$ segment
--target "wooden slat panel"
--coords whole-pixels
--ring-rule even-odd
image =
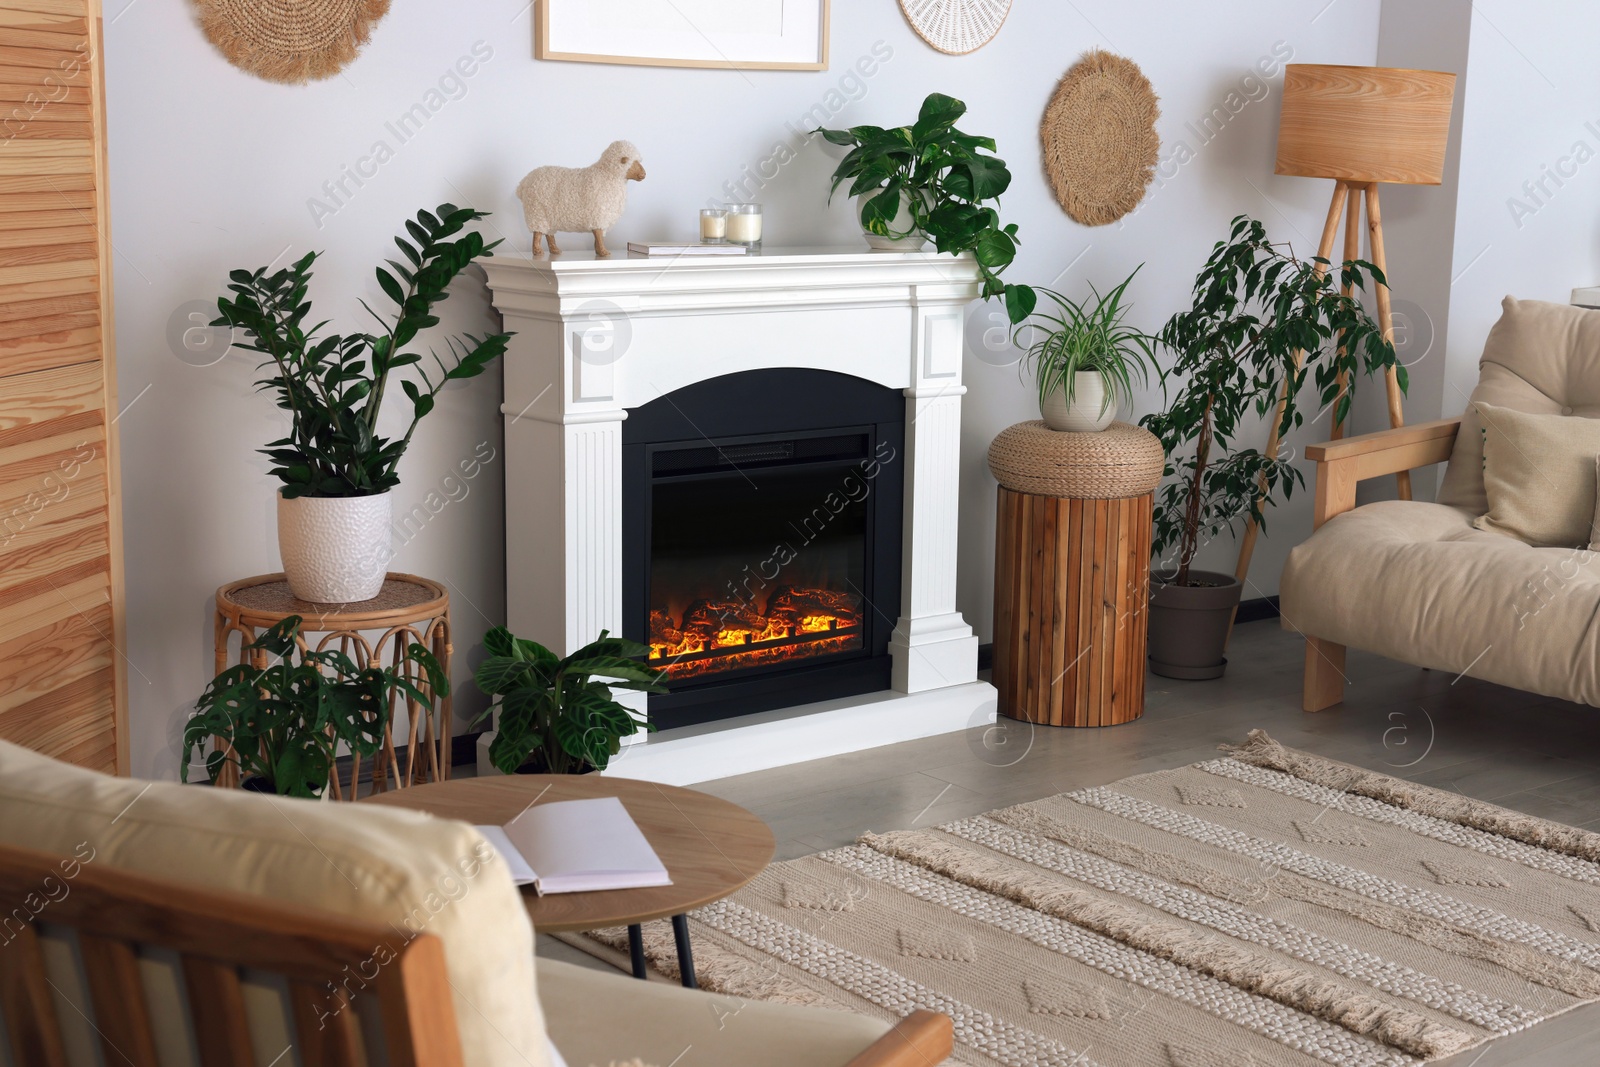
[[[30,1067],[66,1067],[67,1062],[44,962],[35,928],[29,923],[0,951],[0,1011],[4,1015],[12,1049],[12,1062]]]
[[[69,292],[37,297],[33,299],[7,301],[0,297],[0,328],[20,320],[42,319],[53,315],[92,312],[98,317],[99,299],[93,288],[86,288],[78,292]]]
[[[76,16],[86,18],[90,12],[88,0],[6,0],[6,7],[17,11]]]
[[[95,227],[92,205],[76,207],[65,205],[58,200],[46,207],[23,210],[6,210],[0,205],[0,233],[15,234],[30,230],[47,229],[66,226],[84,226]],[[21,196],[38,194],[16,194]]]
[[[14,228],[8,225],[0,226],[0,248],[16,248],[39,245],[93,244],[98,238],[97,228],[92,222],[80,217],[67,226],[32,228]]]
[[[5,450],[5,456],[23,456],[0,470],[0,537],[11,535],[38,522],[52,520],[55,509],[68,507],[74,496],[107,490],[104,444],[97,437],[69,443],[54,441],[30,442]]]
[[[106,637],[111,631],[112,620],[109,604],[80,615],[74,615],[52,626],[37,630],[0,646],[0,715],[21,707],[63,686],[105,671],[113,665],[114,651]]]
[[[54,121],[46,120],[43,112],[37,117],[24,118],[19,116],[5,118],[5,106],[0,104],[0,139],[32,141],[82,141],[91,137],[92,127],[88,122],[74,122],[58,119]]]
[[[12,377],[7,381],[5,391],[0,394],[0,450],[7,445],[6,433],[27,426],[33,426],[82,412],[99,410],[102,406],[100,374],[96,368],[75,367]]]
[[[84,88],[75,88],[64,85],[52,86],[0,83],[0,123],[4,120],[18,121],[93,122],[89,91]]]
[[[96,208],[92,176],[82,177],[61,176],[60,178],[14,179],[0,180],[0,224],[5,222],[4,215],[39,210],[71,209],[83,211],[91,222]]]
[[[78,13],[46,13],[28,9],[24,6],[28,0],[22,0],[22,3],[13,3],[0,10],[0,26],[28,27],[76,34],[82,36],[87,34],[87,20]]]
[[[184,956],[183,967],[190,1008],[201,1063],[207,1067],[252,1067],[256,1062],[250,1039],[249,1025],[238,971],[234,967],[191,956]]]
[[[86,55],[87,46],[85,42],[69,42],[62,48],[12,47],[0,44],[0,66],[15,68],[44,68],[50,71],[60,72],[64,77],[76,68],[80,73],[88,61]],[[72,44],[84,43],[84,51],[75,50]],[[7,33],[0,35],[0,41],[9,40],[11,35]]]
[[[8,202],[10,196],[18,194],[48,194],[52,196],[94,189],[94,176],[92,170],[79,173],[66,174],[12,175],[0,174],[0,203]]]
[[[159,1067],[152,1028],[135,951],[129,944],[79,932],[79,947],[94,1008],[95,1026],[101,1041],[107,1064],[131,1064],[135,1067]]]
[[[49,627],[78,615],[86,614],[110,601],[110,583],[107,575],[103,571],[81,577],[70,583],[60,583],[40,594],[14,602],[14,606],[0,617],[0,643],[12,641],[38,629]]]
[[[94,258],[98,252],[98,245],[93,240],[62,244],[41,244],[29,243],[20,247],[0,247],[0,267],[66,262]]]
[[[0,322],[0,352],[5,342],[57,337],[88,329],[99,332],[100,318],[97,308],[86,311],[58,313],[39,318]]]
[[[68,262],[0,267],[0,286],[42,280],[83,277],[99,277],[101,264],[96,257]],[[95,339],[103,342],[101,335],[96,330]]]
[[[110,773],[116,772],[118,739],[110,727],[115,668],[110,666],[56,688],[47,694],[0,713],[0,737],[58,759]]]
[[[0,57],[11,49],[43,49],[66,55],[79,55],[79,45],[86,45],[85,38],[87,30],[86,20],[79,19],[53,25],[39,22],[30,24],[13,21],[21,17],[26,17],[26,13],[11,12],[9,19],[0,19],[0,40],[5,41],[6,48],[0,48]]]

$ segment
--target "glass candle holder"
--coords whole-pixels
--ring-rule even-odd
[[[762,241],[762,205],[754,203],[729,204],[726,222],[726,237],[728,242],[741,244],[753,249],[759,249]]]
[[[727,210],[715,208],[705,208],[700,211],[699,231],[701,243],[712,244],[722,244],[727,242]]]

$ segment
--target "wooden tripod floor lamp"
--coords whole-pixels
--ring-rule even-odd
[[[1286,65],[1275,169],[1276,174],[1335,179],[1317,256],[1332,263],[1361,258],[1361,204],[1365,200],[1370,250],[1369,261],[1388,277],[1379,198],[1379,183],[1440,185],[1449,132],[1456,75],[1444,72],[1356,66],[1293,64]],[[1403,425],[1402,395],[1394,368],[1390,369],[1386,384],[1391,427]],[[1389,286],[1380,284],[1376,289],[1377,321],[1390,341],[1394,334]],[[1247,574],[1258,531],[1255,522],[1247,521],[1235,574],[1242,582]],[[1285,396],[1271,425],[1266,454],[1276,453]],[[1411,499],[1409,473],[1397,475],[1400,499]],[[1342,257],[1335,259],[1333,253],[1341,219],[1345,227]],[[1332,437],[1343,437],[1344,423],[1334,423]]]

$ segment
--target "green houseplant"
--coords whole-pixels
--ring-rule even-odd
[[[279,539],[286,575],[296,597],[315,602],[355,602],[375,596],[381,587],[390,553],[390,490],[399,483],[397,468],[421,420],[433,410],[438,394],[448,382],[475,377],[505,350],[509,334],[465,335],[445,339],[446,359],[430,352],[432,368],[410,346],[439,319],[432,312],[454,279],[474,260],[491,255],[496,244],[463,227],[487,213],[443,203],[435,212],[420,211],[395,241],[405,261],[389,260],[375,271],[379,287],[394,307],[386,317],[362,302],[380,328],[373,333],[323,334],[326,321],[308,325],[312,305],[308,297],[316,251],[279,270],[233,270],[213,324],[242,331],[248,340],[240,346],[263,355],[261,389],[275,393],[277,406],[290,414],[290,432],[261,451],[273,461],[272,474],[281,482],[278,512]],[[409,420],[402,435],[392,438],[380,432],[380,417],[395,385],[410,403]]]
[[[604,769],[620,750],[622,738],[654,726],[635,717],[631,710],[612,699],[613,688],[655,693],[666,692],[661,682],[666,672],[647,668],[634,658],[649,654],[648,647],[601,632],[599,638],[563,659],[534,641],[515,637],[504,627],[495,627],[484,636],[487,657],[475,672],[476,685],[494,700],[479,720],[495,715],[496,736],[490,746],[490,761],[505,774],[516,773],[533,756],[537,771],[562,774]]]
[[[1406,385],[1405,369],[1396,365],[1394,348],[1357,298],[1340,290],[1385,282],[1380,270],[1363,260],[1348,261],[1332,274],[1324,259],[1302,260],[1270,241],[1261,222],[1242,216],[1234,219],[1228,241],[1218,242],[1193,285],[1193,307],[1170,318],[1157,339],[1175,358],[1165,377],[1181,382],[1164,409],[1141,420],[1160,441],[1169,459],[1154,510],[1153,549],[1164,565],[1152,593],[1149,624],[1152,670],[1173,678],[1219,677],[1224,670],[1223,647],[1242,584],[1234,576],[1194,569],[1198,549],[1247,514],[1265,529],[1263,509],[1304,483],[1301,472],[1280,456],[1235,444],[1242,429],[1255,429],[1246,416],[1276,417],[1281,435],[1302,424],[1301,392],[1309,380],[1322,404],[1341,422],[1350,410],[1357,376],[1395,368],[1402,388]]]
[[[382,746],[391,701],[398,693],[429,705],[431,699],[407,675],[426,679],[428,688],[438,696],[449,695],[449,681],[433,654],[413,641],[406,650],[407,661],[417,665],[408,672],[385,668],[359,668],[342,651],[311,651],[299,641],[302,618],[292,615],[265,631],[245,649],[268,657],[266,667],[238,663],[216,676],[196,702],[196,710],[185,726],[182,780],[188,781],[191,756],[214,738],[226,739],[229,748],[207,752],[204,764],[213,783],[227,763],[236,762],[243,785],[286,796],[317,797],[327,785],[341,743],[360,756],[371,756]]]
[[[1003,225],[993,205],[1009,186],[1012,177],[1003,160],[993,155],[997,143],[991,138],[966,134],[953,125],[967,111],[964,102],[936,92],[924,100],[915,124],[888,129],[866,125],[843,130],[818,129],[830,143],[851,148],[834,170],[832,192],[849,181],[849,196],[856,198],[856,212],[870,246],[888,249],[919,249],[928,238],[940,253],[972,252],[984,279],[983,297],[1003,297],[1011,323],[1017,323],[1033,311],[1038,298],[1029,286],[1002,282],[998,276],[1015,258],[1018,240],[1016,224]]]
[[[1128,307],[1124,300],[1126,289],[1138,273],[1139,268],[1103,295],[1091,286],[1092,299],[1074,300],[1047,288],[1036,289],[1053,307],[1041,306],[1013,331],[1013,341],[1021,347],[1027,337],[1023,366],[1033,369],[1036,378],[1041,416],[1052,430],[1087,432],[1104,430],[1114,417],[1120,401],[1131,398],[1134,378],[1147,383],[1150,369],[1154,367],[1153,338],[1124,322]]]

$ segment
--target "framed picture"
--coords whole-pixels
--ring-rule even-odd
[[[537,0],[536,55],[539,59],[624,64],[731,69],[826,70],[828,64],[829,0]]]

